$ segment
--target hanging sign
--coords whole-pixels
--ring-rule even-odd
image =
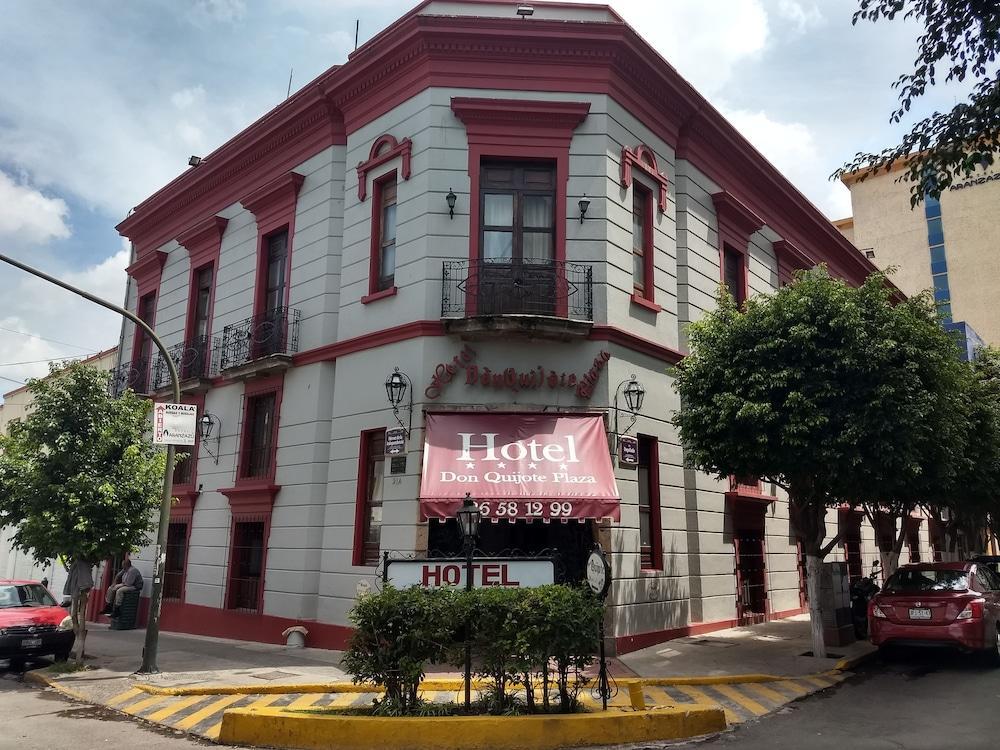
[[[155,403],[153,413],[153,443],[158,444],[191,446],[195,445],[195,437],[197,429],[197,406],[192,404]]]
[[[623,435],[618,437],[619,443],[619,461],[621,465],[634,466],[638,466],[638,441],[636,437]]]
[[[554,566],[551,559],[476,558],[471,565],[473,588],[499,587],[526,588],[552,584],[554,580]],[[387,563],[386,581],[397,589],[416,585],[426,588],[435,588],[445,586],[465,587],[468,566],[464,559],[432,559],[394,560],[390,559]]]
[[[603,550],[597,545],[587,558],[586,569],[586,582],[593,592],[603,599],[606,595],[611,583],[611,570]]]
[[[398,455],[405,452],[406,431],[402,428],[392,428],[386,430],[385,437],[385,453],[388,455]]]

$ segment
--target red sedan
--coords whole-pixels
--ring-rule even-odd
[[[966,562],[915,564],[903,566],[893,574],[868,606],[871,642],[880,647],[892,645],[947,646],[984,653],[994,665],[1000,666],[1000,576],[987,567]]]
[[[71,619],[65,609],[57,604],[53,597],[40,583],[22,580],[0,579],[0,659],[8,659],[14,662],[23,662],[24,658],[52,654],[58,660],[68,659],[75,639]]]

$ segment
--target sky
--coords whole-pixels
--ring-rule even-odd
[[[355,19],[360,20],[360,41],[365,41],[415,5],[415,0],[48,0],[6,0],[0,32],[0,250],[119,304],[124,295],[128,245],[113,229],[129,210],[186,168],[188,156],[206,154],[285,99],[291,70],[293,92],[345,57],[353,47]],[[895,142],[902,129],[887,122],[896,98],[889,84],[912,66],[918,27],[902,22],[851,27],[855,0],[613,0],[610,4],[832,220],[851,215],[849,193],[827,176],[859,150],[876,150]],[[17,388],[25,379],[46,374],[49,360],[82,356],[116,345],[121,328],[116,315],[0,264],[0,393]],[[958,91],[934,91],[915,107],[915,117],[953,106]]]

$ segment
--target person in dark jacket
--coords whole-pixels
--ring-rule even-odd
[[[121,606],[125,593],[130,590],[141,592],[143,585],[143,577],[127,558],[123,563],[122,570],[116,575],[112,585],[108,589],[106,593],[106,605],[102,613],[111,616]]]

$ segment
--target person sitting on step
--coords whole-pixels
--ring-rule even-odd
[[[125,594],[131,590],[141,592],[143,585],[143,577],[127,558],[123,563],[123,568],[115,577],[113,583],[106,592],[106,605],[101,614],[117,617]]]

